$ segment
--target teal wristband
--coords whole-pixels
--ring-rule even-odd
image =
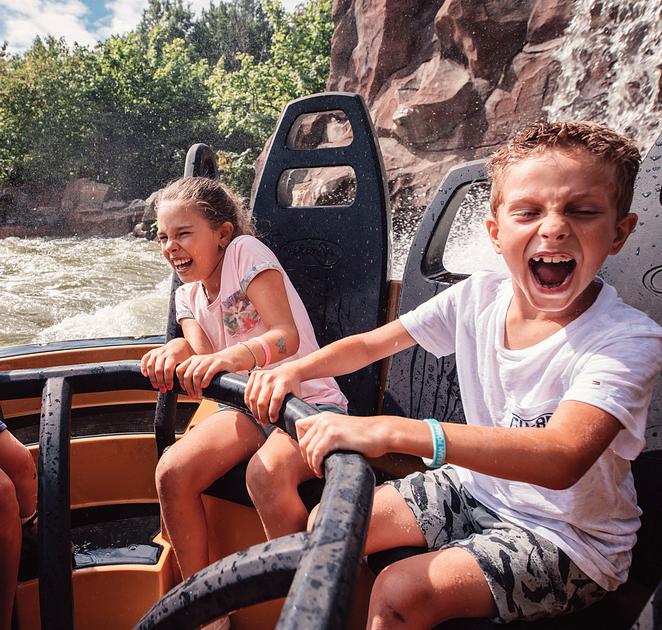
[[[446,458],[446,441],[444,432],[439,421],[433,418],[427,418],[423,420],[428,426],[431,433],[433,444],[433,456],[431,459],[425,458],[421,458],[424,464],[428,467],[434,469],[441,467],[444,463]]]

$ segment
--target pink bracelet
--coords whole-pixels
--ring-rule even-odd
[[[271,363],[271,352],[270,347],[266,341],[260,336],[252,338],[259,342],[264,352],[265,357],[263,365],[259,367],[265,367]]]

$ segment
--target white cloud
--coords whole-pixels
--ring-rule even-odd
[[[103,39],[112,35],[123,34],[133,29],[138,23],[147,4],[147,0],[114,0],[104,5],[110,15],[103,20],[107,22],[107,26],[102,26],[99,30],[99,39]]]
[[[147,4],[147,0],[110,0],[104,3],[104,16],[95,21],[91,18],[89,8],[82,0],[0,0],[0,42],[7,40],[10,52],[21,52],[29,48],[35,37],[51,35],[57,38],[63,38],[71,44],[77,42],[82,45],[91,45],[112,35],[123,34],[133,29],[138,23]],[[191,0],[190,4],[198,14],[201,9],[209,7],[209,0]],[[304,0],[281,0],[286,10],[291,11]],[[95,3],[99,0],[87,0],[88,4]]]
[[[36,36],[44,37],[50,35],[58,38],[63,37],[70,43],[77,42],[83,45],[94,44],[97,38],[87,27],[85,20],[88,10],[85,4],[79,0],[67,0],[63,1],[51,0],[0,0],[0,41],[8,40],[10,52],[18,52],[29,47]]]

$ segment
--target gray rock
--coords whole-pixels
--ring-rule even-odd
[[[101,208],[105,202],[112,200],[114,196],[114,191],[110,185],[94,181],[87,178],[80,178],[72,181],[68,183],[62,195],[61,204],[62,208],[70,209],[79,206]]]

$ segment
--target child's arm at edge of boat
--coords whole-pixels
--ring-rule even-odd
[[[299,394],[301,382],[317,378],[338,376],[350,373],[414,345],[415,341],[400,322],[396,320],[374,330],[344,338],[332,343],[309,355],[270,370],[253,372],[250,376],[245,395],[246,404],[258,420],[276,422],[280,408],[285,397],[289,393]]]
[[[246,295],[257,312],[266,330],[260,335],[235,344],[216,352],[211,347],[205,352],[199,352],[185,359],[175,370],[180,383],[190,397],[200,399],[203,391],[209,384],[215,375],[222,371],[235,372],[254,369],[258,365],[280,361],[296,353],[299,347],[299,334],[291,311],[283,278],[279,271],[267,269],[254,276],[246,290]]]
[[[557,490],[568,488],[580,479],[609,445],[623,427],[614,416],[590,404],[569,400],[561,403],[545,428],[516,427],[512,428],[491,427],[442,422],[446,443],[446,461],[490,476],[530,483]],[[369,457],[377,457],[389,452],[395,452],[430,458],[433,450],[430,431],[426,423],[393,416],[353,417],[325,412],[297,421],[297,432],[303,457],[317,476],[322,476],[324,457],[335,450],[359,451]]]
[[[211,343],[198,322],[191,318],[185,318],[180,321],[184,337],[173,338],[165,344],[149,351],[141,358],[141,371],[143,375],[149,378],[153,387],[163,393],[172,389],[175,369],[178,364],[196,354],[204,354],[212,351]]]

